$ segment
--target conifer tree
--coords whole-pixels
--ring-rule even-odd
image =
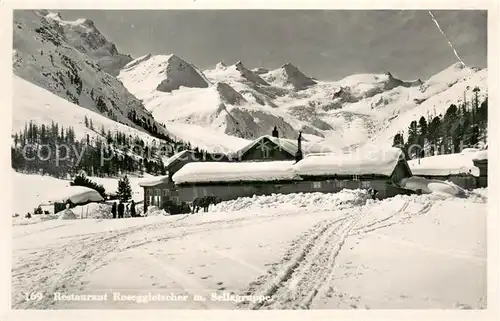
[[[131,198],[132,194],[132,191],[128,177],[125,175],[124,177],[119,180],[117,194],[120,200],[125,201],[126,201]]]

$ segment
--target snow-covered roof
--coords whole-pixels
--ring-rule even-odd
[[[81,186],[69,186],[57,191],[53,191],[56,196],[49,200],[52,204],[56,202],[64,203],[69,200],[74,204],[80,204],[90,202],[99,202],[104,200],[102,196],[96,191],[90,188]]]
[[[442,176],[466,174],[470,174],[477,177],[480,173],[479,168],[474,165],[473,160],[487,160],[487,151],[473,150],[468,149],[456,154],[437,155],[408,161],[408,163],[413,174],[417,176]]]
[[[343,175],[368,175],[372,174],[390,176],[394,170],[399,160],[403,157],[401,149],[391,148],[381,151],[361,150],[356,153],[346,154],[329,154],[311,155],[296,163],[292,161],[250,162],[240,162],[228,163],[216,162],[190,163],[181,168],[172,178],[175,184],[190,183],[246,181],[300,180],[302,176]]]
[[[488,151],[486,150],[482,150],[475,153],[472,158],[474,160],[479,160],[477,161],[484,160],[488,160]]]
[[[296,172],[301,176],[359,175],[369,175],[373,174],[378,175],[390,176],[394,170],[398,162],[402,157],[402,151],[397,148],[391,148],[387,149],[374,151],[372,150],[359,150],[356,152],[348,154],[331,154],[311,155],[303,159],[295,165]]]
[[[173,180],[176,184],[189,183],[216,182],[258,181],[290,180],[298,178],[293,169],[294,161],[275,161],[271,162],[236,162],[232,163],[218,162],[199,162],[189,163],[185,165],[177,172],[172,176]]]
[[[182,151],[177,153],[172,156],[165,161],[167,162],[164,162],[164,167],[167,168],[171,165],[176,161],[180,159],[190,153],[193,153],[193,151],[189,150],[184,150]]]
[[[161,176],[155,176],[146,178],[138,182],[139,186],[144,187],[156,186],[157,185],[168,182],[168,175],[165,175]]]

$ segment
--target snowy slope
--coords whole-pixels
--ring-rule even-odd
[[[418,121],[420,117],[429,115],[433,116],[444,115],[450,104],[458,104],[464,101],[464,92],[466,95],[466,99],[470,102],[473,97],[472,89],[476,86],[480,88],[479,98],[481,102],[488,95],[488,69],[483,69],[479,70],[463,68],[459,65],[455,64],[435,76],[431,78],[423,84],[423,91],[413,92],[407,92],[408,96],[407,101],[403,102],[404,97],[400,96],[399,101],[387,104],[384,108],[391,112],[390,121],[385,124],[381,124],[377,130],[377,137],[374,137],[375,142],[385,143],[392,142],[394,135],[399,131],[406,133],[410,122],[414,120]]]
[[[13,58],[13,64],[14,74],[63,98],[89,110],[100,113],[109,118],[123,123],[131,127],[140,128],[127,118],[129,111],[135,111],[139,119],[143,118],[154,123],[154,119],[138,99],[128,92],[121,82],[101,68],[96,59],[98,55],[95,50],[103,52],[101,46],[108,47],[113,45],[106,42],[103,36],[99,34],[88,20],[79,20],[75,22],[67,22],[60,20],[59,16],[43,11],[37,11],[19,10],[14,13]],[[88,34],[80,32],[87,29],[91,30]],[[112,49],[109,54],[114,58]]]
[[[82,108],[60,97],[17,76],[13,76],[13,91],[14,95],[13,108],[12,130],[16,133],[24,129],[26,123],[32,121],[38,124],[50,125],[52,121],[65,126],[73,126],[76,138],[81,139],[88,135],[92,138],[101,136],[101,128],[111,132],[120,131],[128,136],[137,137],[151,145],[155,138],[140,130],[121,124],[90,110]],[[193,147],[198,147],[207,151],[220,152],[237,150],[249,143],[249,141],[197,126],[183,124],[171,123],[166,127],[171,137],[191,143]],[[85,126],[85,117],[93,121],[94,131]]]
[[[227,65],[221,62],[211,69],[204,70],[201,77],[211,84],[206,88],[184,87],[169,93],[157,91],[158,84],[168,79],[163,71],[168,56],[147,55],[131,62],[118,76],[129,90],[143,100],[146,107],[161,121],[172,121],[212,128],[227,134],[248,138],[268,134],[276,124],[282,137],[295,139],[300,129],[310,140],[319,141],[340,149],[356,148],[372,142],[386,145],[398,131],[405,131],[411,121],[427,115],[443,113],[451,104],[462,100],[464,88],[480,86],[482,99],[487,93],[487,69],[466,68],[459,64],[454,64],[425,81],[420,80],[406,81],[398,79],[389,72],[377,74],[355,74],[340,80],[327,82],[314,79],[304,74],[290,62],[272,71],[258,67],[250,70],[240,62],[233,65]]]
[[[103,308],[112,309],[236,309],[482,309],[486,308],[487,288],[486,232],[487,190],[477,190],[466,198],[439,198],[433,195],[405,196],[374,202],[358,191],[347,191],[335,194],[302,194],[263,196],[220,205],[209,213],[193,215],[160,216],[117,220],[91,219],[62,221],[58,220],[13,227],[12,300],[14,308],[65,309]],[[54,301],[54,292],[81,294],[109,295],[106,301]],[[25,291],[43,292],[40,300],[24,301]],[[130,300],[117,300],[114,295],[131,295]],[[193,300],[194,295],[205,296],[205,301]]]
[[[134,137],[137,136],[145,142],[151,143],[154,138],[145,132],[114,121],[100,114],[87,109],[82,108],[52,93],[25,80],[17,76],[13,76],[13,117],[12,128],[14,132],[18,132],[24,128],[25,124],[31,121],[38,124],[50,125],[52,121],[63,126],[72,126],[75,130],[75,135],[77,139],[85,138],[87,134],[91,137],[100,136],[100,132],[102,127],[112,132],[119,131]],[[94,131],[85,126],[85,117],[92,121],[94,127]]]

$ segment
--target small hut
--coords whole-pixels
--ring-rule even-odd
[[[488,172],[487,174],[488,163],[487,150],[466,149],[460,153],[452,154],[438,155],[407,161],[413,174],[413,175],[430,179],[446,181],[450,181],[465,189],[471,189],[483,187],[487,187],[488,179]]]

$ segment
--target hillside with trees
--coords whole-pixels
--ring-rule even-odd
[[[155,175],[165,175],[163,160],[181,151],[192,148],[189,143],[178,142],[164,135],[159,134],[158,142],[147,144],[137,136],[133,137],[119,131],[112,132],[102,127],[98,129],[94,127],[92,119],[85,118],[85,126],[96,133],[91,137],[88,133],[84,139],[76,139],[74,128],[70,126],[66,127],[60,124],[53,122],[49,125],[32,122],[26,123],[24,129],[12,136],[11,156],[12,168],[18,172],[42,174],[61,178],[72,177],[82,170],[92,176],[99,176],[116,177],[125,174],[140,174],[147,173]],[[195,153],[205,153],[207,152],[194,148]]]
[[[488,98],[486,97],[483,101],[479,101],[478,95],[480,90],[477,86],[472,90],[474,95],[471,101],[464,100],[460,105],[451,104],[444,114],[423,116],[418,119],[413,120],[409,125],[406,140],[402,132],[394,135],[393,146],[399,147],[403,149],[407,158],[420,158],[437,154],[448,154],[460,152],[463,148],[476,147],[487,145],[488,113]]]

